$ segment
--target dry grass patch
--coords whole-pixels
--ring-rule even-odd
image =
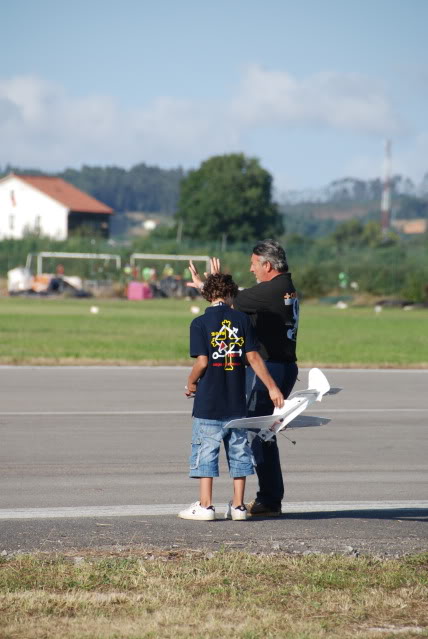
[[[1,638],[57,638],[138,639],[154,637],[207,638],[227,637],[245,639],[259,639],[271,637],[287,637],[291,639],[319,639],[327,637],[413,637],[428,636],[427,602],[428,588],[427,572],[428,554],[393,560],[383,560],[364,557],[320,556],[294,557],[286,555],[257,556],[238,552],[223,552],[207,555],[192,552],[148,554],[143,552],[124,557],[114,556],[103,557],[88,553],[78,562],[72,557],[52,555],[17,556],[0,564],[0,616],[2,620]]]

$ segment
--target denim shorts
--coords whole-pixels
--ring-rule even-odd
[[[243,429],[225,429],[224,425],[230,420],[214,420],[194,417],[192,423],[192,440],[190,462],[190,477],[219,477],[219,453],[221,444],[223,440],[230,474],[233,478],[246,476],[254,474],[253,456],[247,438],[247,431]]]

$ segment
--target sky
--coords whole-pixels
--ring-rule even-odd
[[[166,168],[196,168],[212,155],[240,152],[257,159],[273,175],[276,192],[320,187],[343,177],[367,179],[381,177],[385,139],[392,140],[392,170],[418,183],[428,171],[428,0],[217,0],[213,3],[206,0],[73,0],[0,0],[2,29],[0,67],[0,169],[7,164],[56,172],[85,165],[130,167],[141,162]]]

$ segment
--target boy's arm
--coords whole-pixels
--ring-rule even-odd
[[[194,363],[190,373],[188,377],[187,385],[185,389],[185,395],[190,396],[196,392],[197,383],[202,375],[206,369],[208,365],[208,357],[205,355],[199,355],[196,359]]]
[[[284,405],[284,399],[283,395],[270,374],[263,360],[257,351],[250,351],[246,353],[248,362],[256,374],[268,389],[269,395],[275,407],[280,408]]]

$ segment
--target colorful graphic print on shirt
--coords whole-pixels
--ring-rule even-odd
[[[296,292],[291,293],[286,293],[284,296],[284,302],[285,306],[292,306],[293,322],[293,326],[287,330],[287,338],[295,342],[297,338],[298,325],[299,321],[299,303]]]
[[[224,366],[224,370],[233,371],[236,366],[240,366],[241,362],[236,360],[241,357],[243,353],[241,348],[244,344],[244,338],[238,335],[238,327],[233,327],[230,320],[223,319],[221,328],[217,331],[212,331],[211,346],[215,349],[212,354],[213,360],[223,360],[223,362],[214,362],[212,366]]]

